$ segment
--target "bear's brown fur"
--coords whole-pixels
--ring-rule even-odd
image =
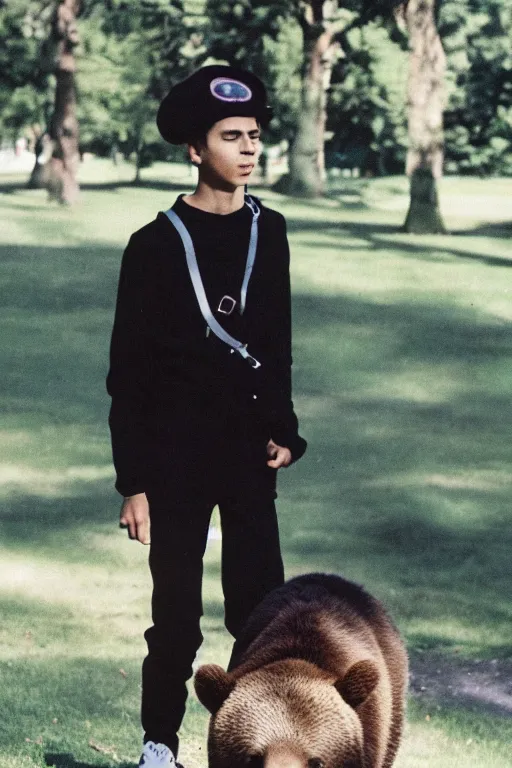
[[[389,768],[393,763],[401,736],[408,671],[407,655],[399,635],[380,602],[353,583],[335,575],[309,574],[292,580],[269,594],[255,610],[234,647],[228,671],[214,664],[199,667],[195,677],[195,687],[199,699],[211,713],[208,746],[209,768],[237,768],[243,766],[254,768]]]

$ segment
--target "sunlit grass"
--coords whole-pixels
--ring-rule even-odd
[[[510,233],[512,180],[443,180],[442,205],[448,227],[459,234],[440,238],[412,237],[399,231],[408,204],[405,179],[341,180],[328,200],[309,203],[284,198],[264,189],[256,192],[287,216],[293,259],[295,346],[295,401],[310,448],[302,462],[281,476],[279,511],[287,575],[313,570],[336,571],[363,583],[388,604],[413,654],[436,652],[447,658],[511,658],[512,593],[510,507],[511,384]],[[132,169],[91,162],[83,166],[82,203],[72,211],[47,204],[43,192],[19,190],[0,197],[4,225],[0,233],[1,344],[0,505],[0,665],[2,710],[10,714],[0,723],[0,768],[42,768],[48,760],[59,768],[123,765],[136,759],[140,744],[138,718],[143,632],[149,622],[150,584],[146,549],[128,541],[116,525],[119,499],[113,490],[104,381],[120,254],[131,232],[171,205],[178,191],[192,187],[187,168],[158,166],[142,174],[158,188],[130,186]],[[424,699],[411,702],[406,737],[397,768],[508,767],[511,727],[503,716]],[[230,638],[224,630],[218,543],[213,542],[206,555],[203,628],[206,639],[198,661],[227,662]],[[204,766],[206,715],[193,696],[183,730],[183,761],[191,768]],[[96,184],[101,176],[112,186],[107,191]],[[174,188],[163,187],[167,175]]]
[[[410,703],[408,711],[408,719],[404,742],[396,762],[396,768],[466,768],[470,766],[484,766],[488,768],[498,768],[511,765],[509,753],[504,745],[512,736],[512,723],[505,718],[493,718],[457,707],[441,706],[433,702]]]

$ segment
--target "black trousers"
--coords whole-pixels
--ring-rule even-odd
[[[234,495],[209,500],[171,501],[168,494],[148,494],[151,520],[151,543],[149,559],[153,582],[152,613],[153,626],[145,632],[149,652],[143,664],[142,708],[141,717],[146,739],[166,744],[177,754],[179,743],[177,734],[184,715],[187,695],[186,681],[191,677],[194,658],[203,638],[201,632],[203,559],[212,509],[218,502],[223,536],[221,568],[225,610],[225,625],[235,639],[252,611],[268,592],[283,583],[284,577],[274,499],[268,492],[262,494],[238,492]]]

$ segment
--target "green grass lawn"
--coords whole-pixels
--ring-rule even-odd
[[[512,180],[445,179],[441,188],[441,205],[450,236],[416,237],[399,232],[407,207],[407,183],[396,179],[334,181],[328,199],[301,203],[260,189],[264,201],[286,214],[293,255],[295,402],[310,447],[303,461],[280,475],[280,520],[288,576],[313,570],[333,571],[362,582],[386,603],[403,632],[411,654],[413,681],[407,728],[397,768],[505,768],[512,765],[512,609],[511,454],[512,320],[511,287]],[[148,624],[150,588],[146,548],[128,541],[117,527],[119,497],[113,492],[104,379],[121,251],[131,232],[171,205],[177,192],[192,185],[186,168],[148,168],[142,188],[127,184],[131,170],[92,160],[82,168],[83,200],[73,211],[46,204],[44,192],[23,190],[1,179],[0,282],[2,290],[0,468],[0,768],[127,766],[137,760],[141,738],[138,719],[142,633]],[[230,655],[219,584],[219,543],[213,542],[206,555],[204,641],[199,660],[224,663]],[[192,694],[182,736],[182,758],[188,768],[205,766],[206,715]]]

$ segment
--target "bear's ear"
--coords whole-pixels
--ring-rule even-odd
[[[375,688],[379,680],[379,671],[375,663],[369,660],[362,660],[352,665],[342,679],[335,682],[335,687],[348,705],[355,709],[365,701]]]
[[[212,715],[218,711],[234,687],[234,682],[229,674],[220,666],[213,664],[200,666],[195,675],[194,682],[195,690],[199,700]]]

